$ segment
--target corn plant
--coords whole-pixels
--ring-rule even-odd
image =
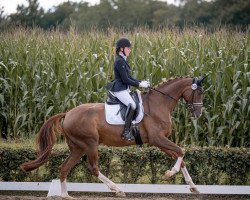
[[[173,114],[173,129],[172,140],[182,145],[217,146],[236,146],[249,147],[250,135],[250,81],[249,58],[249,31],[241,32],[224,28],[216,30],[212,33],[202,28],[185,29],[181,31],[176,29],[164,29],[155,31],[146,29],[138,29],[133,32],[125,32],[120,30],[110,29],[105,32],[94,30],[87,32],[79,32],[72,27],[69,32],[65,33],[58,31],[45,32],[39,29],[16,29],[0,34],[0,127],[6,119],[8,126],[8,133],[10,138],[30,138],[34,137],[44,121],[54,114],[68,110],[83,103],[94,102],[104,102],[106,95],[105,85],[114,78],[113,74],[114,48],[116,40],[120,37],[127,36],[132,42],[133,49],[129,61],[132,67],[132,74],[139,79],[149,79],[153,86],[174,76],[199,76],[208,74],[204,87],[204,109],[203,116],[197,120],[190,119],[189,113],[183,105],[179,103]]]

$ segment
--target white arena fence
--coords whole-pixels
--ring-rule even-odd
[[[183,185],[161,184],[115,184],[119,187],[126,193],[153,193],[186,194],[191,193],[188,185]],[[0,182],[0,194],[2,190],[3,191],[48,191],[48,196],[55,196],[60,195],[60,180],[52,180],[52,182]],[[250,186],[226,185],[196,185],[201,194],[231,194],[246,195],[250,195]],[[74,183],[68,182],[67,185],[68,191],[81,192],[111,192],[106,185],[101,183]]]

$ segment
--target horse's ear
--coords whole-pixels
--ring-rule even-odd
[[[203,82],[208,75],[205,75],[203,76],[197,80],[197,84],[201,86]]]

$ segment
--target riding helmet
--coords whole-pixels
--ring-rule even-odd
[[[131,42],[126,38],[123,38],[119,39],[116,43],[116,49],[121,48],[129,47],[130,49],[131,45]]]

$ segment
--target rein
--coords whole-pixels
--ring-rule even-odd
[[[153,90],[163,95],[164,96],[165,96],[177,102],[179,101],[170,95],[166,93],[161,92],[161,91],[154,88],[150,86],[148,88],[151,90]],[[144,112],[145,115],[151,117],[151,115],[147,113]],[[186,106],[188,106],[188,104],[185,104],[181,101],[182,104]],[[162,120],[159,121],[164,122]]]
[[[149,87],[150,89],[155,91],[159,93],[172,99],[176,101],[179,101],[168,94],[166,94],[152,87]]]
[[[170,95],[166,93],[164,93],[152,87],[149,87],[150,90],[153,90],[167,97],[171,98],[171,99],[176,101],[177,102],[179,101]],[[184,105],[184,104],[181,100],[180,102]]]
[[[200,103],[194,103],[193,100],[195,91],[200,90],[202,91],[201,87],[198,86],[197,88],[193,90],[191,95],[190,96],[190,97],[188,101],[184,103],[181,101],[180,101],[182,105],[184,105],[188,108],[194,109],[192,108],[196,106],[201,106],[204,104]],[[152,87],[149,87],[150,90],[153,90],[167,97],[171,98],[171,99],[176,101],[177,102],[179,101],[170,95],[166,93],[164,93]],[[189,100],[192,99],[191,103]]]
[[[185,103],[181,101],[180,101],[182,105],[184,105],[191,111],[194,116],[195,114],[195,108],[198,107],[202,107],[203,105],[203,103],[201,102],[194,102],[194,96],[196,91],[203,93],[202,87],[201,83],[203,82],[206,77],[207,76],[203,76],[201,79],[193,78],[192,85],[191,84],[191,89],[193,90],[190,96],[186,101],[185,99]],[[155,91],[161,94],[162,95],[167,97],[177,102],[178,102],[179,99],[177,99],[168,94],[161,91],[150,86],[148,88],[151,90]],[[147,116],[151,116],[149,114],[145,113],[143,113],[147,115]],[[185,92],[184,90],[183,95]],[[149,93],[148,91],[147,95]]]

